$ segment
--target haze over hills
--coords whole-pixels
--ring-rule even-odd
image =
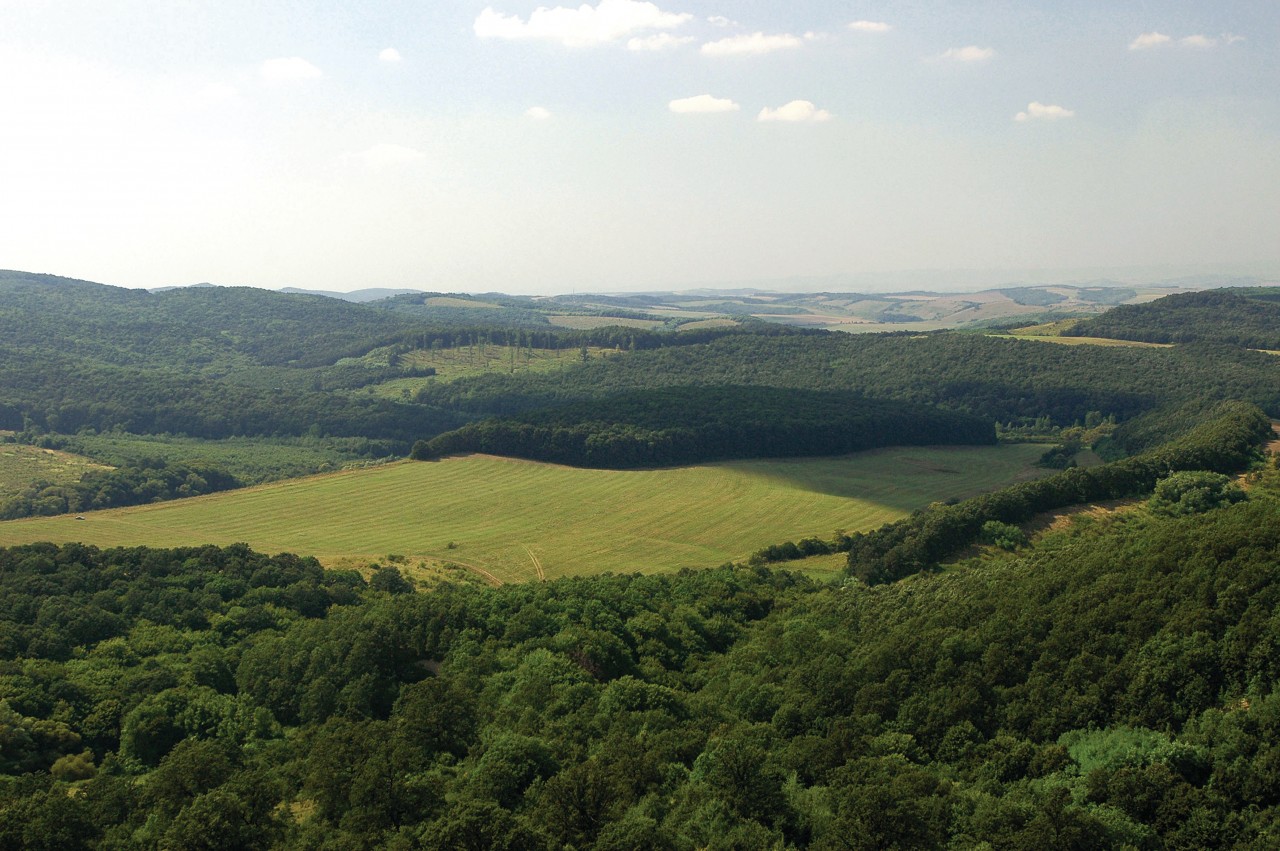
[[[1023,284],[967,290],[857,290],[846,277],[769,282],[779,286],[704,288],[675,291],[574,293],[548,296],[448,293],[423,290],[373,288],[342,292],[287,287],[276,292],[292,295],[315,295],[448,321],[473,321],[528,326],[548,325],[581,329],[616,324],[645,328],[727,325],[754,321],[858,332],[911,328],[926,330],[998,323],[1011,320],[1042,321],[1098,314],[1117,304],[1140,303],[1169,294],[1220,286],[1254,286],[1262,279],[1210,277],[1184,280],[1180,283],[1131,284],[1109,279],[1069,284]],[[164,292],[182,288],[167,287],[151,291]],[[207,288],[215,285],[198,283],[194,288]]]

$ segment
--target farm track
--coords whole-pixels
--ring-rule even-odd
[[[545,572],[540,561],[530,548],[526,545],[522,545],[524,549],[528,554],[534,566],[539,580],[542,581],[546,581],[546,577]]]

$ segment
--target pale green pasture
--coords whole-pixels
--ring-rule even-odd
[[[663,324],[663,320],[582,315],[549,315],[548,320],[550,324],[561,327],[579,330],[587,330],[606,327],[617,326],[647,329],[655,328]]]
[[[0,498],[13,495],[35,482],[45,481],[57,484],[70,484],[78,481],[85,472],[110,468],[83,456],[16,443],[0,443]]]
[[[391,399],[411,398],[422,387],[435,383],[442,383],[489,373],[509,374],[516,372],[549,372],[565,368],[581,361],[581,349],[577,347],[556,350],[536,348],[532,349],[494,344],[478,344],[438,350],[420,349],[403,356],[406,362],[419,367],[433,367],[436,372],[434,376],[398,378],[360,388],[354,394],[369,394]],[[596,358],[618,354],[614,348],[588,347],[588,358]]]
[[[971,495],[1041,473],[1031,466],[1044,449],[1033,444],[991,447],[893,448],[833,458],[732,462],[647,471],[590,470],[478,455],[427,462],[400,462],[369,469],[327,474],[174,502],[87,513],[82,521],[69,516],[0,522],[0,546],[42,540],[113,545],[180,546],[244,541],[260,551],[313,554],[329,565],[379,559],[394,553],[415,561],[454,562],[505,582],[609,571],[668,571],[686,567],[707,567],[742,558],[767,545],[814,535],[828,537],[836,530],[869,530],[933,501]]]

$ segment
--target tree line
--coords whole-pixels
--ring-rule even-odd
[[[678,387],[636,391],[541,410],[518,416],[480,421],[415,444],[411,457],[422,461],[462,452],[482,452],[585,467],[631,468],[692,463],[735,458],[792,457],[841,454],[889,445],[994,444],[994,426],[983,418],[908,403],[870,399],[847,393],[732,386],[728,387]]]

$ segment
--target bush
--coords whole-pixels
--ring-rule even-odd
[[[1226,505],[1244,500],[1246,496],[1241,488],[1224,475],[1207,471],[1184,471],[1168,476],[1157,483],[1149,503],[1152,510],[1166,516],[1181,516],[1202,513]]]
[[[1012,551],[1027,544],[1028,540],[1026,535],[1021,528],[1015,525],[994,520],[984,522],[979,538],[985,543],[994,545],[1006,550]]]

